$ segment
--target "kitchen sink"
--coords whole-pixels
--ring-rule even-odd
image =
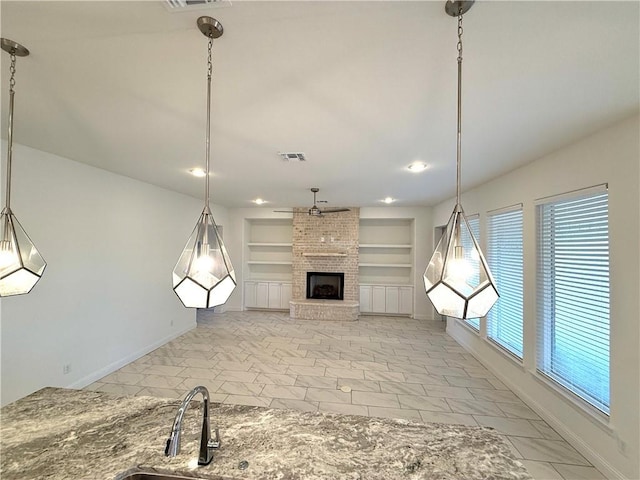
[[[121,478],[121,480],[202,480],[195,477],[186,477],[181,475],[173,474],[167,474],[147,472],[134,472],[136,473],[131,473]]]
[[[181,474],[172,474],[151,472],[137,471],[138,472],[129,473],[121,477],[116,477],[120,480],[204,480],[198,477],[179,475]],[[213,476],[208,478],[211,480],[235,480],[228,477]]]

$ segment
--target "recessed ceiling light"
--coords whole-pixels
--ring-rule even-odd
[[[387,197],[383,199],[382,202],[386,204],[390,204],[396,201],[391,197]]]
[[[202,177],[206,176],[206,172],[201,168],[197,167],[199,168],[193,168],[188,171],[194,176],[197,177]]]
[[[425,163],[421,162],[415,162],[406,167],[412,172],[417,173],[423,171],[427,169],[427,165]]]
[[[252,202],[258,205],[261,205],[265,203],[267,203],[267,201],[263,199],[259,198],[256,199]]]

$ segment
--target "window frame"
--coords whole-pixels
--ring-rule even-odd
[[[610,307],[611,303],[610,260],[609,200],[607,183],[596,186],[539,199],[535,201],[536,245],[536,348],[535,371],[537,377],[581,406],[608,419],[610,415],[611,399],[611,341],[610,337],[611,327]],[[552,263],[555,258],[554,246],[543,246],[543,208],[550,206],[554,206],[569,202],[587,201],[605,195],[603,213],[606,213],[606,255],[601,258],[606,259],[607,285],[606,306],[600,306],[607,311],[606,319],[607,349],[607,392],[606,399],[596,398],[595,394],[588,392],[584,384],[578,385],[574,376],[570,375],[566,378],[556,372],[552,372],[554,335],[556,330],[554,326],[548,327],[548,322],[555,322],[556,295],[556,275],[546,272],[547,268],[555,269],[555,262],[550,266],[545,263],[543,248],[552,252]],[[551,276],[549,286],[545,281],[547,275]],[[578,228],[581,223],[577,223],[571,227]],[[545,302],[545,298],[552,299]]]
[[[519,364],[523,365],[525,352],[524,351],[524,252],[524,211],[522,202],[487,212],[487,254],[488,264],[495,279],[497,270],[492,264],[500,259],[495,258],[494,250],[495,246],[492,242],[493,237],[492,226],[492,219],[502,215],[519,213],[519,218],[520,262],[520,297],[519,302],[520,312],[519,316],[520,326],[520,348],[518,352],[514,347],[500,341],[498,337],[492,335],[492,329],[493,323],[489,318],[493,309],[489,312],[486,318],[486,337],[490,344],[496,346],[500,351],[505,353]],[[499,295],[501,290],[499,280],[495,280]],[[496,303],[495,308],[503,296]]]

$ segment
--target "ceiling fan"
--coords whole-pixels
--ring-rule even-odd
[[[336,213],[350,211],[350,209],[348,208],[321,209],[317,207],[317,203],[327,203],[327,201],[320,200],[316,200],[316,195],[319,190],[320,189],[315,187],[310,189],[313,194],[314,199],[313,202],[313,206],[307,211],[310,216],[320,217],[325,214],[332,213]],[[288,213],[292,213],[294,210],[274,210],[274,212]]]

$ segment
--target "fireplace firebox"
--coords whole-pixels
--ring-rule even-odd
[[[322,299],[343,300],[344,278],[344,273],[320,272],[307,272],[307,298],[312,299]]]

